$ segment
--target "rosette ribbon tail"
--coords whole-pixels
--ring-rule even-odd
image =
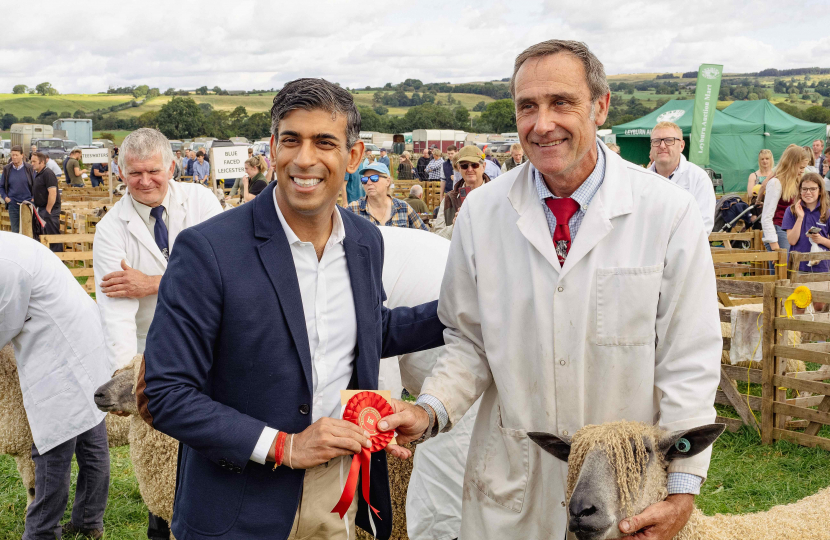
[[[363,490],[363,497],[369,507],[380,519],[378,510],[373,507],[370,502],[370,476],[371,454],[370,449],[364,448],[360,454],[354,455],[348,476],[340,499],[332,511],[333,513],[337,513],[342,519],[350,507],[356,492],[361,470],[362,468]]]

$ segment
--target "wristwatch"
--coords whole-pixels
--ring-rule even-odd
[[[437,425],[435,414],[432,408],[426,404],[420,403],[416,403],[416,406],[421,408],[428,414],[429,420],[428,426],[420,438],[412,442],[413,444],[417,444],[425,441],[433,436],[433,432]]]

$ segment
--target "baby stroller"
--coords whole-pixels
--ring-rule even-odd
[[[750,218],[753,212],[756,208],[754,204],[750,205],[743,201],[739,195],[726,195],[716,205],[713,232],[731,232],[733,228],[739,221],[745,224],[744,230],[750,230],[753,226],[753,222]],[[733,242],[733,247],[736,248],[746,249],[750,247],[750,242]]]

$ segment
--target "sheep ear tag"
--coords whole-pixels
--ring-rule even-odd
[[[361,427],[370,434],[369,439],[372,444],[371,448],[363,448],[359,454],[354,455],[348,476],[340,500],[331,512],[339,514],[341,520],[351,505],[358,486],[358,480],[362,473],[362,490],[364,499],[369,507],[380,520],[379,511],[370,505],[370,475],[371,453],[383,450],[389,444],[393,442],[394,431],[383,432],[378,429],[378,422],[383,418],[394,413],[389,401],[390,397],[390,391],[341,391],[341,404],[343,404],[343,419]]]
[[[676,441],[675,445],[674,445],[677,451],[684,454],[689,452],[691,449],[691,445],[690,441],[685,438],[681,438]]]

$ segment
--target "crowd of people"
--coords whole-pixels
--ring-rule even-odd
[[[398,441],[384,449],[395,460],[412,457],[403,444],[447,440],[472,409],[479,417],[460,442],[441,451],[432,489],[421,501],[451,501],[429,513],[447,538],[562,538],[569,531],[614,536],[646,531],[643,537],[669,540],[685,525],[708,470],[711,448],[693,442],[670,464],[664,500],[624,519],[579,513],[567,502],[565,468],[529,442],[528,431],[555,433],[562,452],[582,426],[620,420],[657,423],[679,437],[714,421],[722,345],[709,236],[715,218],[715,192],[707,173],[685,159],[682,130],[672,122],[657,123],[650,138],[652,162],[646,169],[627,162],[595,136],[610,110],[610,93],[602,64],[583,43],[550,39],[519,54],[511,81],[519,139],[503,162],[476,146],[424,148],[415,165],[406,151],[397,164],[397,179],[440,182],[441,203],[427,226],[423,185],[413,184],[405,201],[392,197],[391,161],[383,149],[376,158],[359,139],[360,117],[350,92],[322,79],[303,78],[287,83],[273,100],[270,156],[249,156],[230,194],[246,203],[226,213],[214,193],[202,186],[211,173],[203,151],[173,154],[168,140],[157,130],[143,127],[127,135],[113,164],[128,189],[97,225],[92,257],[97,301],[90,300],[58,258],[35,240],[0,231],[0,344],[13,343],[34,441],[36,492],[27,512],[24,540],[52,539],[64,533],[102,538],[109,474],[103,414],[92,405],[92,392],[141,354],[135,390],[137,407],[145,424],[180,441],[175,508],[171,524],[150,513],[147,538],[281,538],[319,540],[354,538],[355,524],[388,539],[393,521],[385,453],[372,453],[361,493],[336,513],[351,458],[372,447],[378,433],[394,431]],[[830,202],[822,175],[830,161],[817,140],[807,156],[803,147],[789,146],[776,166],[764,150],[748,187],[760,186],[763,209],[759,221],[770,249],[814,250],[830,247],[827,226]],[[438,348],[443,351],[418,378],[416,403],[393,399],[373,434],[342,418],[341,390],[377,390],[381,359]],[[441,294],[420,305],[387,308],[382,276],[393,239],[385,229],[400,234],[398,252],[437,243],[448,245]],[[59,225],[60,192],[47,156],[35,152],[27,162],[17,146],[0,185],[10,215],[31,202],[50,233]],[[72,455],[79,459],[79,484],[70,521],[60,525],[68,497]],[[63,167],[70,186],[87,175],[74,151]],[[809,271],[827,271],[825,262],[804,262]],[[439,537],[426,526],[417,540]]]

